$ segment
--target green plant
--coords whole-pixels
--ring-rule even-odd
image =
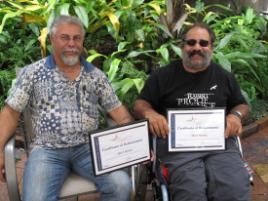
[[[232,16],[216,21],[212,26],[214,29],[217,37],[221,39],[216,42],[214,60],[222,65],[227,70],[234,72],[242,88],[248,93],[250,100],[256,99],[257,97],[262,98],[266,96],[268,88],[267,81],[268,77],[267,72],[268,59],[267,54],[267,42],[263,41],[263,37],[266,32],[267,21],[263,17],[256,15],[250,7],[245,12],[238,16]]]
[[[262,17],[254,13],[251,8],[238,15],[229,8],[220,4],[206,5],[200,0],[196,1],[196,5],[192,7],[187,4],[184,5],[185,13],[181,13],[182,17],[178,19],[171,4],[172,0],[154,0],[150,1],[138,0],[98,0],[94,1],[82,0],[34,0],[17,1],[7,0],[0,5],[0,18],[1,22],[0,29],[0,53],[1,69],[7,69],[11,71],[16,67],[23,66],[45,56],[51,48],[46,43],[48,28],[55,17],[60,14],[69,14],[79,16],[86,29],[85,51],[89,54],[87,59],[103,69],[107,75],[121,100],[131,107],[135,98],[140,91],[148,74],[157,68],[162,67],[181,56],[181,50],[178,45],[181,41],[178,32],[194,22],[202,20],[210,25],[216,33],[215,51],[213,60],[229,70],[234,72],[242,88],[247,94],[251,101],[259,97],[266,97],[268,92],[267,88],[268,84],[267,56],[268,46],[264,39],[267,35],[266,29],[267,21]],[[224,12],[216,12],[213,8],[220,9]]]
[[[0,70],[0,95],[1,93],[0,100],[0,107],[1,109],[4,104],[4,101],[7,96],[7,95],[12,83],[12,81],[15,77],[15,73],[14,71],[4,70]]]
[[[266,99],[257,99],[253,101],[252,100],[250,114],[251,121],[254,121],[262,118],[268,115],[268,100]]]

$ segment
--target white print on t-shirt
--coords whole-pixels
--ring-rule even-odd
[[[218,85],[215,85],[211,87],[210,90],[213,91],[211,90],[216,90],[217,86]]]
[[[208,102],[209,98],[209,96],[213,96],[215,94],[213,93],[188,93],[184,95],[186,97],[184,98],[177,98],[178,107],[179,106],[183,105],[186,106],[196,106],[210,108],[214,108],[216,104],[215,102]]]

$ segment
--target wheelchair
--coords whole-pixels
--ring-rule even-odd
[[[150,175],[152,188],[153,196],[154,201],[172,201],[168,189],[168,183],[169,175],[168,170],[159,159],[157,159],[151,163]],[[249,180],[251,185],[254,185],[253,180],[253,171],[247,162],[244,159],[243,164],[244,162],[244,167],[247,171],[249,176]],[[241,141],[238,135],[236,138],[236,144],[238,147],[242,158],[244,158],[243,153],[241,142]],[[157,150],[156,143],[156,137],[153,137],[152,141],[152,145],[154,153],[156,153],[156,148]]]

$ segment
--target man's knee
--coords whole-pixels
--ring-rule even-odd
[[[189,184],[173,184],[169,185],[170,194],[172,198],[172,200],[189,201],[207,201],[206,194],[205,185],[206,187],[205,183],[198,185],[199,184],[192,182],[187,183]]]
[[[208,195],[209,200],[226,201],[249,201],[250,199],[250,184],[248,175],[246,173],[235,178],[230,178],[224,183],[219,183],[217,184],[209,190]]]
[[[101,193],[102,200],[128,200],[130,199],[131,191],[131,181],[129,176],[126,172],[122,171],[115,171],[104,177],[100,180],[97,182],[98,188]]]
[[[170,174],[170,183],[169,187],[172,199],[174,200],[187,201],[205,201],[207,200],[206,195],[206,190],[207,186],[204,172],[204,168],[202,163],[201,163],[194,166],[189,166],[180,170],[174,171],[174,172]]]
[[[117,189],[116,190],[116,191],[120,191],[124,190],[126,192],[130,192],[131,190],[131,181],[129,175],[124,171],[117,171],[115,172],[114,172],[109,175],[109,179]]]

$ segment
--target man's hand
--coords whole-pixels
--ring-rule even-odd
[[[160,137],[166,138],[169,132],[168,124],[166,118],[162,115],[155,111],[152,107],[150,103],[144,100],[139,99],[135,101],[134,107],[134,111],[137,117],[140,118],[145,118],[149,120],[149,124],[150,132],[154,135]]]
[[[4,165],[4,154],[1,150],[0,153],[0,180],[1,182],[5,182],[7,180],[5,180]]]
[[[168,124],[166,118],[162,115],[156,112],[151,110],[152,111],[147,111],[145,114],[145,119],[146,117],[149,121],[149,125],[151,133],[159,137],[161,137],[166,138],[169,132]]]
[[[225,137],[227,138],[231,136],[235,135],[239,136],[242,132],[242,126],[241,119],[235,115],[231,114],[229,114],[229,116],[228,114],[226,118],[226,122]]]

